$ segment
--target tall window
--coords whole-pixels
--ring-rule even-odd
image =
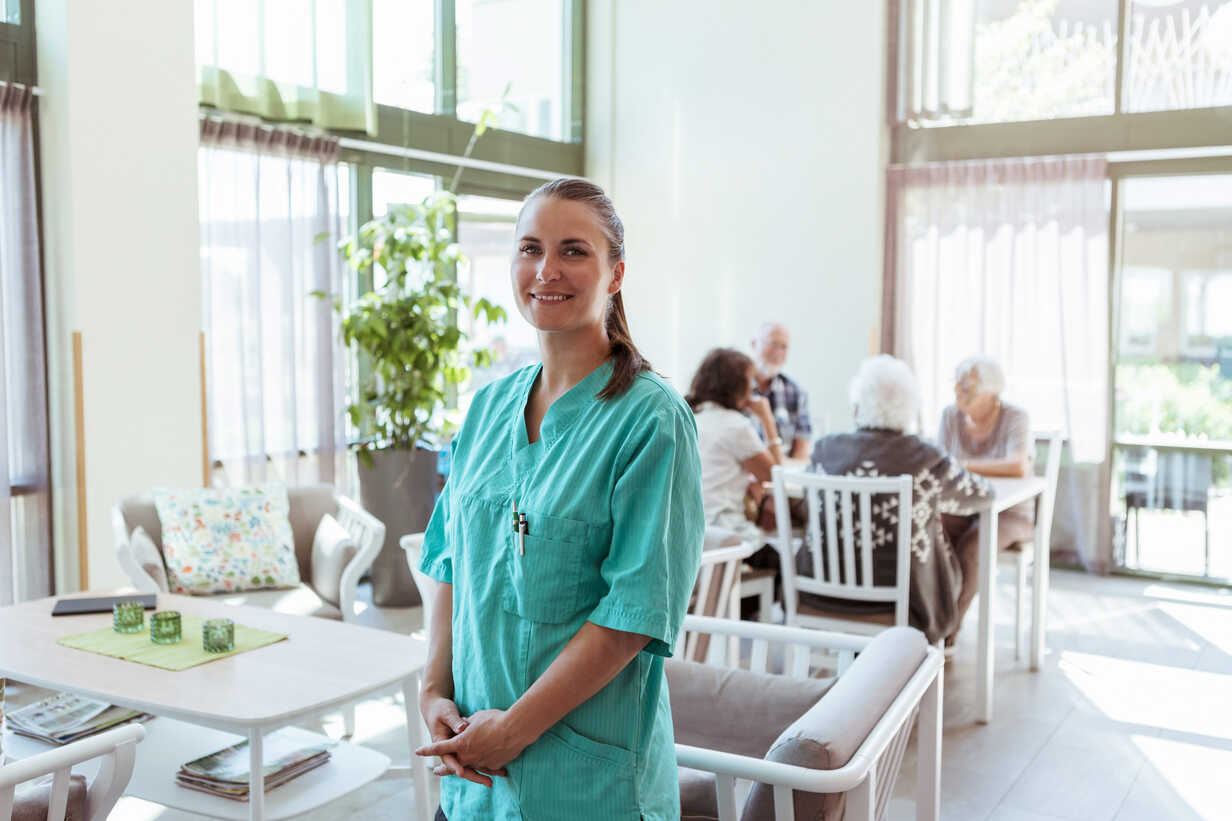
[[[463,120],[476,121],[484,109],[497,110],[499,127],[553,140],[564,140],[565,118],[563,104],[565,81],[565,10],[563,0],[457,0],[458,114]],[[508,106],[501,105],[506,91]]]
[[[459,269],[459,279],[467,293],[476,298],[482,297],[504,308],[508,318],[504,324],[489,325],[475,320],[469,315],[460,316],[460,323],[474,345],[488,348],[493,356],[492,366],[475,370],[458,403],[465,409],[474,392],[488,383],[539,359],[535,330],[520,318],[513,298],[510,271],[514,250],[516,218],[521,205],[521,201],[478,196],[464,196],[459,199],[459,241],[466,263]]]
[[[28,87],[0,84],[0,188],[0,605],[52,593],[52,561],[50,540],[48,439],[42,291],[34,173],[33,98]]]
[[[339,342],[338,321],[330,301],[313,296],[316,291],[348,298],[350,286],[335,247],[349,219],[348,171],[336,162],[337,141],[304,138],[281,131],[204,120],[199,156],[209,447],[217,484],[242,484],[278,478],[291,484],[322,481],[346,487],[346,359]]]

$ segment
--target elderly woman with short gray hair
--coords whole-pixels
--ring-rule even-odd
[[[1003,370],[996,360],[985,356],[972,356],[959,363],[955,371],[955,403],[943,410],[937,439],[940,447],[968,470],[984,476],[1020,478],[1031,474],[1032,451],[1029,417],[1025,410],[1000,400],[1006,382]],[[945,515],[942,523],[954,546],[965,577],[959,601],[959,624],[978,590],[979,546],[978,517]],[[1034,502],[1026,502],[998,514],[998,550],[1031,540],[1034,532]]]
[[[960,618],[957,603],[963,580],[962,570],[941,525],[941,513],[975,514],[990,502],[988,483],[968,471],[932,444],[911,433],[919,414],[920,398],[914,374],[903,361],[882,354],[863,361],[852,381],[850,391],[857,431],[825,436],[815,444],[812,459],[814,468],[832,475],[871,476],[896,476],[906,474],[913,476],[909,621],[933,642],[956,633]],[[877,500],[873,506],[873,575],[876,584],[894,584],[896,570],[898,510]],[[803,593],[799,595],[801,612],[815,609],[832,615],[840,603]],[[797,557],[797,566],[803,574],[812,575],[810,553],[803,549]]]

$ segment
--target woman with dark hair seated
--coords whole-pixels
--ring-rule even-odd
[[[734,531],[751,544],[761,545],[765,537],[755,522],[757,505],[747,514],[745,501],[752,482],[756,502],[761,500],[761,482],[770,481],[772,466],[783,463],[782,440],[778,435],[774,416],[767,398],[753,395],[754,364],[748,356],[734,349],[718,348],[709,352],[696,371],[685,399],[695,413],[702,474],[703,504],[706,524]],[[767,435],[768,445],[762,442],[746,410],[761,423]]]

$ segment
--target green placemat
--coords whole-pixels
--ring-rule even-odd
[[[151,642],[149,631],[149,619],[147,614],[145,629],[137,633],[119,633],[110,627],[58,639],[57,644],[174,671],[182,670],[285,640],[286,635],[235,624],[235,649],[225,653],[210,653],[203,650],[202,635],[203,619],[185,614],[182,618],[182,639],[178,644],[162,645]]]

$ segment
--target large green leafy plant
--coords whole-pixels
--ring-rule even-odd
[[[362,225],[355,236],[340,242],[340,250],[352,270],[383,284],[347,305],[334,301],[341,314],[342,342],[357,353],[360,363],[360,381],[355,401],[347,406],[350,420],[360,431],[359,455],[368,462],[375,448],[412,448],[420,444],[437,446],[454,432],[456,426],[442,414],[451,388],[467,380],[471,366],[484,367],[492,360],[486,348],[470,348],[456,318],[463,309],[491,324],[505,320],[505,310],[483,298],[473,299],[456,283],[455,270],[464,261],[455,238],[456,198],[450,191],[439,191],[417,204],[392,205],[386,214]]]

